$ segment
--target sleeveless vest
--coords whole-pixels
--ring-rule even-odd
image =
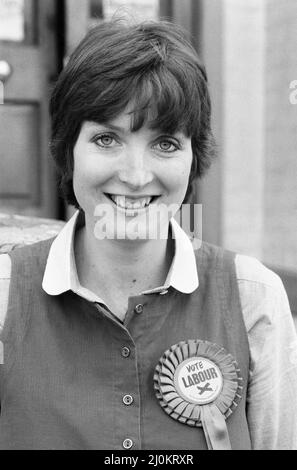
[[[48,240],[11,252],[12,270],[7,318],[0,339],[4,346],[4,365],[0,365],[0,449],[71,449],[91,449],[121,450],[126,437],[133,442],[132,450],[147,449],[207,449],[203,429],[191,427],[174,420],[165,413],[155,395],[153,384],[154,369],[163,353],[176,343],[190,339],[202,339],[221,345],[236,358],[243,380],[242,398],[227,422],[232,449],[250,449],[251,445],[246,414],[246,399],[249,365],[249,347],[241,309],[233,254],[205,243],[196,253],[200,288],[191,294],[183,294],[172,289],[165,295],[152,294],[139,296],[129,300],[129,307],[124,326],[104,313],[103,309],[69,291],[59,296],[50,296],[44,292],[41,286],[47,259],[52,240]],[[123,402],[123,395],[129,393],[135,401],[129,406]],[[143,304],[145,310],[140,314],[133,313],[136,304]]]

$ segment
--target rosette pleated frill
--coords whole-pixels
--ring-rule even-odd
[[[230,441],[226,424],[226,420],[236,408],[238,403],[241,398],[242,380],[237,362],[224,348],[216,344],[201,340],[187,340],[174,345],[164,353],[156,367],[154,377],[154,386],[157,398],[164,411],[173,419],[190,426],[203,428],[208,448],[215,450],[231,449]]]

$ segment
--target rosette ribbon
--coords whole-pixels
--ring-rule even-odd
[[[173,419],[190,426],[203,428],[208,450],[230,450],[231,446],[226,423],[226,419],[231,415],[241,398],[242,380],[236,360],[222,347],[216,344],[201,340],[188,340],[176,344],[164,353],[156,367],[154,377],[154,386],[157,398],[164,411]]]

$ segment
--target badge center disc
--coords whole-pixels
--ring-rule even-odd
[[[181,397],[185,400],[192,403],[202,405],[213,402],[220,395],[223,385],[223,376],[218,366],[212,361],[204,357],[197,357],[199,356],[186,359],[178,366],[174,374],[174,383],[176,390]]]

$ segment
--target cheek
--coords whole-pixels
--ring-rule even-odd
[[[73,182],[73,186],[75,194],[78,199],[90,183],[90,177],[93,173],[89,173],[88,169],[86,166],[86,156],[82,155],[80,151],[79,144],[74,149],[74,159]]]
[[[166,179],[166,184],[168,188],[175,192],[181,192],[185,190],[188,186],[191,169],[192,163],[192,159],[188,158],[179,161],[173,162],[166,168],[166,172],[164,172],[164,182]]]
[[[86,147],[83,147],[77,144],[73,153],[74,162],[73,179],[73,189],[77,200],[81,207],[87,212],[91,210],[92,204],[91,200],[96,197],[96,189],[100,183],[99,177],[100,175],[100,169],[96,167],[94,159]]]
[[[78,143],[74,150],[74,170],[73,179],[74,189],[84,188],[87,192],[97,188],[112,176],[112,168],[108,161],[87,146],[82,146]]]

